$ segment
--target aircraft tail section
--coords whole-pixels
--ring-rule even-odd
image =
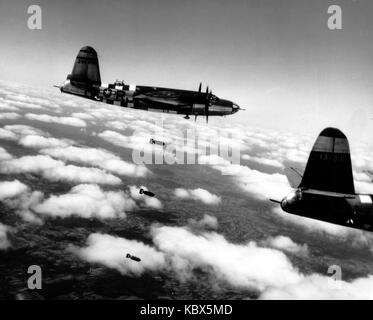
[[[61,89],[62,93],[63,92],[84,96],[93,97],[98,88],[101,84],[101,80],[97,52],[91,46],[86,46],[81,48],[76,58],[73,68],[72,72],[67,76],[67,80]]]
[[[101,85],[101,81],[99,68],[98,57],[96,51],[91,47],[85,45],[79,52],[76,58],[72,72],[67,78],[69,80],[73,83],[84,85]]]
[[[316,141],[311,152],[299,187],[332,192],[351,194],[355,194],[352,169],[349,145],[347,138],[341,131],[335,128],[326,128],[321,132]]]

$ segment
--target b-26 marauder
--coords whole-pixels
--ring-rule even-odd
[[[210,91],[207,86],[205,93],[202,90],[202,84],[199,85],[198,91],[194,91],[168,88],[144,86],[130,85],[126,84],[122,81],[117,81],[112,84],[103,84],[101,81],[98,58],[96,51],[91,47],[85,45],[79,52],[76,58],[72,73],[67,76],[67,79],[62,86],[57,86],[63,93],[67,93],[119,106],[152,111],[181,114],[187,119],[194,115],[195,119],[199,116],[206,116],[206,122],[209,116],[224,116],[236,113],[241,108],[236,104],[231,101],[219,98]]]

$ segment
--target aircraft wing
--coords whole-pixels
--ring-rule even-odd
[[[153,102],[159,104],[174,106],[185,106],[190,105],[190,104],[183,100],[178,92],[173,91],[169,90],[171,91],[160,91],[141,93],[137,95],[134,96],[134,100],[135,99],[150,103]]]
[[[142,101],[151,103],[152,102],[168,105],[173,106],[184,106],[189,105],[184,102],[179,100],[173,99],[162,98],[158,97],[154,97],[148,96],[144,94],[141,94],[134,97],[132,98],[135,100],[140,100]]]
[[[298,187],[300,184],[303,176],[303,172],[302,171],[298,169],[293,167],[288,167],[290,168],[285,168],[284,171],[287,178],[291,187],[294,188],[298,188]]]

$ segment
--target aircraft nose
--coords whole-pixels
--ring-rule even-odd
[[[302,194],[301,190],[297,189],[298,190],[294,190],[290,193],[284,198],[282,200],[280,204],[282,209],[286,212],[287,212],[291,213],[293,209],[295,209],[299,204],[302,199]]]
[[[286,211],[288,204],[286,198],[284,198],[280,203],[280,205],[282,209],[282,210],[286,212],[287,210]]]
[[[286,198],[284,198],[280,203],[280,205],[283,211],[290,213],[292,213],[292,209],[294,209],[294,207],[296,204],[297,203],[293,201]]]
[[[235,113],[239,111],[240,110],[241,110],[240,106],[235,103],[232,103],[232,113]]]

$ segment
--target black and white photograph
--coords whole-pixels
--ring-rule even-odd
[[[135,313],[140,316],[171,318],[205,314],[222,318],[236,314],[233,301],[274,300],[373,300],[373,2],[369,0],[81,0],[0,0],[0,300],[104,300],[137,301]],[[185,306],[178,308],[171,305],[172,301],[185,301]]]

